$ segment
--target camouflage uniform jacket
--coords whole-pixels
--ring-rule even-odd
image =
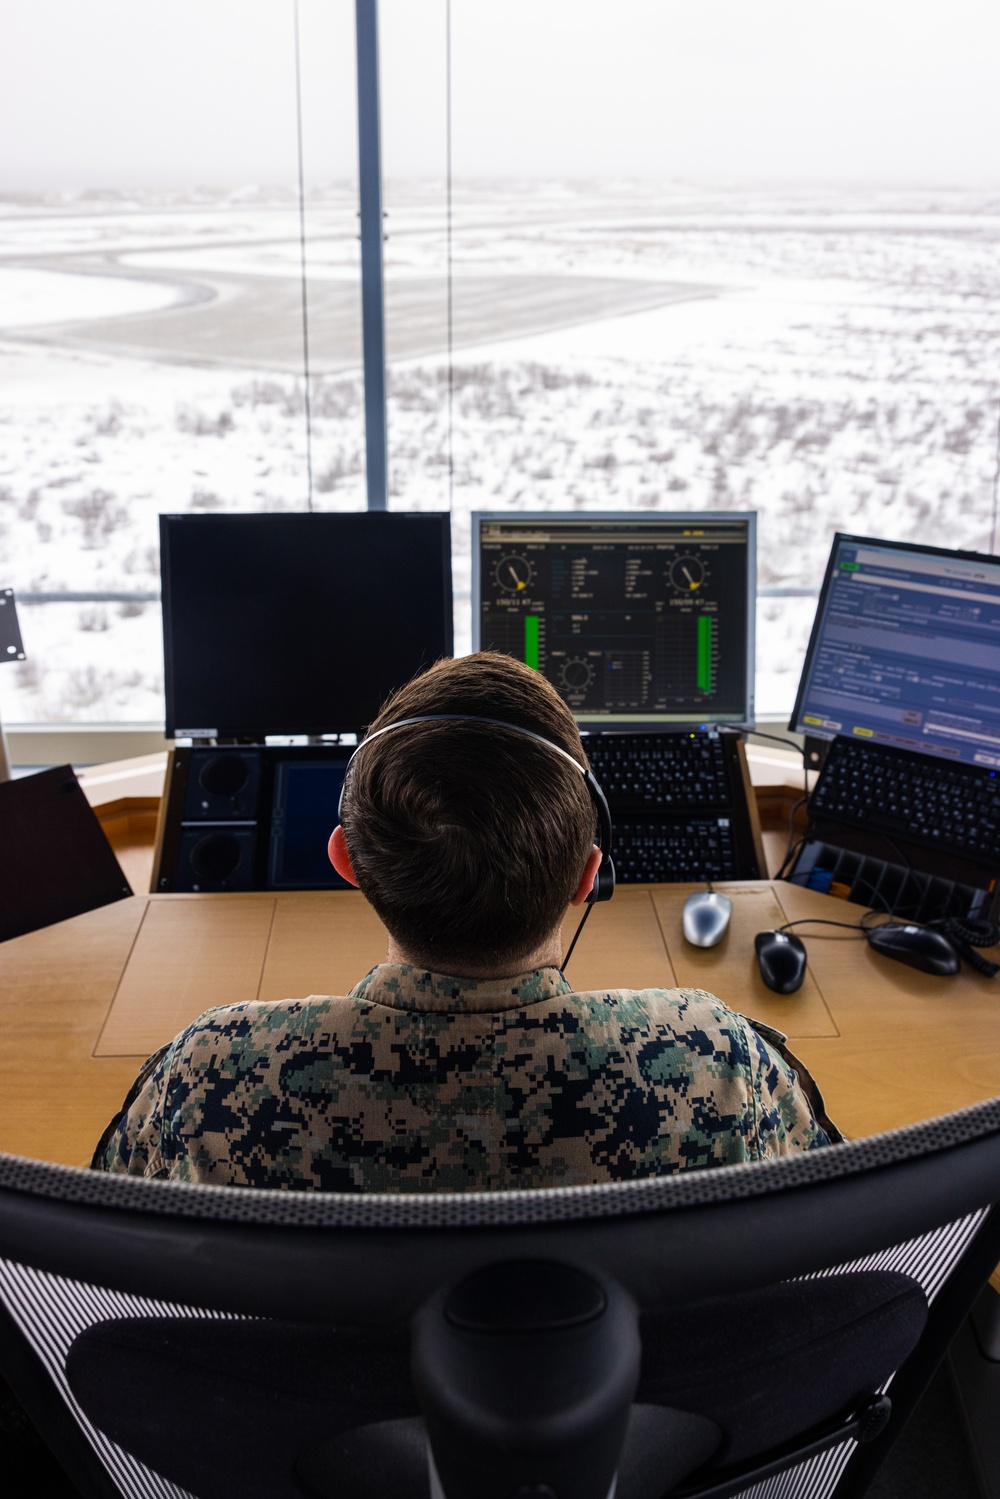
[[[808,1073],[786,1049],[780,1033],[746,1019],[698,988],[575,992],[555,967],[501,980],[454,979],[409,966],[384,964],[376,967],[345,997],[243,1003],[210,1010],[149,1059],[96,1149],[93,1166],[109,1171],[192,1182],[295,1189],[415,1192],[591,1184],[769,1157],[841,1140]]]

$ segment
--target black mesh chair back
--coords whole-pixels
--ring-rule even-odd
[[[0,1156],[0,1368],[83,1496],[147,1499],[284,1499],[610,1499],[842,1499],[863,1494],[1000,1254],[1000,1099],[919,1125],[780,1160],[607,1186],[484,1194],[344,1195],[205,1188],[128,1179]]]

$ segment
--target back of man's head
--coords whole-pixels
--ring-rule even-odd
[[[560,755],[521,734],[490,725],[449,721],[406,725],[371,742],[355,759],[345,791],[341,823],[357,881],[399,947],[417,962],[444,972],[510,973],[554,931],[578,885],[595,836],[595,813],[582,775]],[[466,714],[505,722],[538,733],[587,765],[577,725],[565,704],[543,676],[504,654],[488,652],[442,661],[401,689],[383,708],[369,732],[407,718],[438,714]]]

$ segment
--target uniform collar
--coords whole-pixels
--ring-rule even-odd
[[[499,979],[476,979],[450,976],[432,972],[411,965],[386,963],[376,966],[350,991],[350,996],[400,1010],[447,1012],[492,1012],[517,1009],[552,997],[573,993],[572,988],[558,968],[546,967],[512,977]]]

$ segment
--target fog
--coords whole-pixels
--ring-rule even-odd
[[[595,0],[452,0],[453,164],[456,176],[649,177],[699,181],[983,185],[999,180],[995,146],[1000,122],[995,77],[1000,11],[991,0],[847,0]],[[296,176],[293,0],[183,0],[138,5],[129,0],[37,0],[33,5],[7,4],[0,69],[1,191],[292,183]],[[385,175],[389,178],[440,176],[445,168],[445,0],[383,0],[380,8]],[[306,174],[312,182],[349,179],[356,174],[354,7],[350,0],[300,0]]]

